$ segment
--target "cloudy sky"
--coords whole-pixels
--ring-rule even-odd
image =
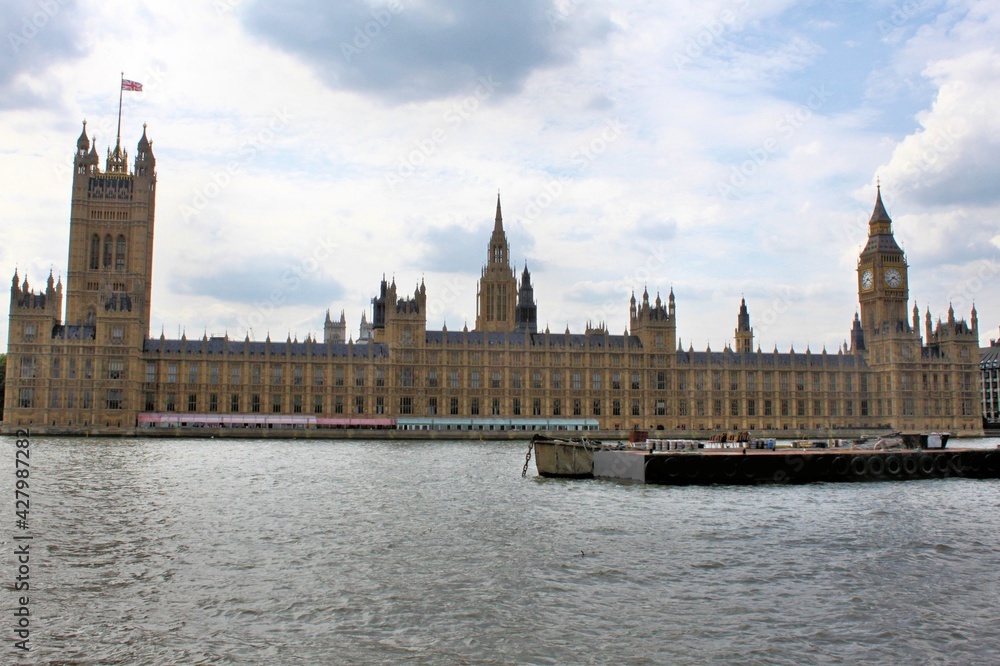
[[[581,331],[588,319],[624,331],[630,292],[676,293],[679,335],[685,347],[721,349],[732,337],[741,296],[746,298],[758,341],[764,349],[835,349],[846,339],[857,306],[856,267],[879,179],[897,239],[909,255],[911,298],[938,317],[953,303],[960,317],[977,305],[983,344],[998,336],[1000,307],[1000,6],[970,0],[897,2],[741,0],[683,2],[542,0],[474,1],[177,0],[173,2],[2,0],[0,15],[0,265],[40,286],[50,270],[66,276],[71,156],[84,118],[102,153],[114,142],[120,73],[145,85],[142,93],[125,93],[121,134],[131,154],[146,122],[158,168],[152,333],[271,338],[321,336],[325,310],[345,311],[353,335],[384,273],[408,292],[423,278],[428,286],[429,328],[474,326],[476,290],[500,190],[512,258],[532,271],[542,329]]]

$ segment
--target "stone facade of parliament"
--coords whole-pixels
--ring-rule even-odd
[[[345,341],[346,321],[326,319],[323,340],[264,342],[223,338],[149,338],[156,182],[155,159],[144,129],[132,165],[119,145],[108,151],[104,169],[84,127],[75,152],[66,286],[49,275],[44,289],[36,291],[15,271],[11,288],[4,430],[25,427],[42,432],[125,432],[156,424],[253,428],[396,427],[406,423],[432,428],[467,425],[484,429],[549,429],[580,424],[618,432],[636,427],[693,433],[727,430],[829,434],[860,429],[943,430],[962,435],[982,435],[977,316],[974,308],[969,323],[949,312],[934,324],[930,312],[908,311],[908,266],[878,193],[869,225],[868,241],[858,260],[856,280],[860,304],[847,344],[834,352],[763,352],[756,346],[746,303],[740,304],[733,348],[706,352],[679,349],[675,295],[631,297],[627,333],[615,336],[601,327],[574,334],[537,331],[537,309],[527,266],[518,279],[512,264],[499,203],[479,285],[475,330],[427,330],[427,291],[423,282],[409,295],[383,280],[358,340]]]

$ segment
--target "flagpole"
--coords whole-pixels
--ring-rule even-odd
[[[122,100],[123,92],[124,72],[121,72],[120,92],[119,99],[118,121],[117,132],[116,146],[120,146],[120,126],[121,122]]]

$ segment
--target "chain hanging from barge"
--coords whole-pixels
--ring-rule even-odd
[[[522,478],[526,476],[529,465],[531,458],[534,442],[533,438],[529,443],[529,446],[525,457],[525,461],[522,470]]]

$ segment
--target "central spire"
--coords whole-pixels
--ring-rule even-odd
[[[515,329],[515,309],[517,294],[517,283],[514,270],[509,261],[509,245],[503,228],[500,195],[498,191],[494,228],[488,246],[488,256],[479,284],[476,330],[491,332],[509,332]]]
[[[503,232],[502,218],[500,196],[499,190],[498,192],[497,203],[495,221],[494,232]]]

